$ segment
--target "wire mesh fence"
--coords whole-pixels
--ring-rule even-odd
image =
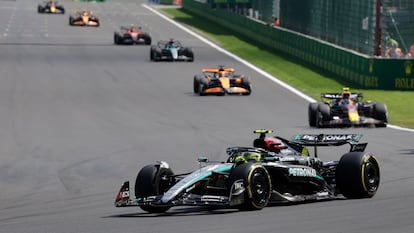
[[[254,11],[259,19],[268,22],[278,17],[280,26],[292,30],[356,51],[366,55],[380,57],[392,57],[411,58],[410,47],[414,55],[414,0],[367,0],[363,1],[359,0],[252,0],[252,7]]]

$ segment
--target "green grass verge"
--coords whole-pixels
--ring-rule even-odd
[[[194,16],[180,8],[162,8],[162,11],[175,20],[189,26],[194,30],[202,34],[222,47],[232,53],[244,59],[249,61],[253,64],[306,94],[318,100],[320,93],[327,92],[340,92],[344,86],[349,86],[353,92],[363,92],[365,100],[370,100],[387,103],[389,115],[389,123],[403,127],[414,128],[414,92],[406,91],[370,90],[355,88],[348,83],[342,83],[318,72],[292,62],[279,54],[272,52],[254,45],[234,35],[224,28],[213,23],[206,21],[201,18]]]

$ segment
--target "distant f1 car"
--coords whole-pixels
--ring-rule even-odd
[[[222,66],[217,67],[219,68],[204,68],[201,75],[195,75],[193,81],[193,85],[194,93],[201,96],[208,95],[219,95],[232,94],[251,95],[251,85],[249,80],[247,76],[242,75],[238,75],[234,73],[235,70],[236,69]]]
[[[65,8],[60,4],[56,1],[47,1],[43,3],[38,5],[38,13],[49,13],[54,14],[56,13],[65,14]]]
[[[140,27],[132,26],[130,27],[120,27],[119,31],[114,32],[114,43],[118,45],[126,45],[141,44],[150,45],[151,43],[151,36],[147,33],[143,31],[142,31]]]
[[[139,206],[142,210],[152,213],[162,213],[175,206],[213,206],[219,208],[238,208],[244,210],[260,210],[269,204],[288,203],[298,203],[310,201],[328,200],[346,198],[372,198],[378,190],[380,179],[380,173],[378,161],[372,153],[364,152],[367,143],[357,143],[362,135],[358,134],[302,134],[294,136],[293,140],[282,139],[291,153],[287,154],[269,151],[262,148],[252,147],[230,147],[226,149],[227,158],[226,162],[211,162],[205,157],[198,157],[200,167],[189,173],[175,174],[167,162],[162,161],[144,167],[138,172],[135,182],[134,197],[131,193],[129,181],[124,182],[116,196],[115,207],[124,207]],[[336,146],[350,144],[350,151],[342,155],[339,161],[331,161],[323,162],[316,153],[312,156],[303,154],[306,146],[315,147]],[[267,130],[261,130],[261,134],[271,133]],[[267,140],[265,136],[255,140]]]
[[[74,26],[87,26],[98,27],[100,26],[99,19],[94,15],[92,11],[88,11],[85,10],[81,11],[75,11],[69,18],[69,25]]]
[[[180,41],[171,39],[171,40],[167,41],[163,41],[163,40],[158,41],[156,45],[152,45],[150,49],[150,60],[153,61],[186,61],[193,62],[194,60],[194,55],[192,49],[188,47],[184,47],[181,43]]]
[[[324,127],[339,127],[362,126],[386,127],[388,123],[388,114],[386,105],[384,103],[368,101],[362,101],[363,95],[362,93],[351,93],[349,88],[343,88],[343,93],[321,93],[321,102],[310,103],[308,107],[308,116],[309,126],[321,128]]]

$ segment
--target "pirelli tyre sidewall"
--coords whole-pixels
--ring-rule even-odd
[[[136,198],[142,198],[154,195],[161,195],[167,191],[170,187],[168,185],[162,177],[168,175],[173,175],[172,169],[166,168],[162,168],[158,165],[147,165],[140,170],[137,176],[135,184],[135,194]],[[167,207],[161,206],[163,207],[151,206],[140,206],[142,210],[152,213],[161,213],[166,211],[171,207]]]
[[[272,190],[270,177],[267,171],[263,166],[258,163],[248,162],[235,166],[232,171],[229,180],[229,184],[231,185],[238,181],[243,180],[244,192],[244,202],[239,207],[244,210],[259,210],[263,208],[268,204]]]
[[[343,155],[340,160],[337,166],[336,171],[336,180],[339,191],[341,193],[348,198],[369,198],[373,197],[376,193],[379,187],[380,181],[380,171],[379,164],[376,158],[372,153],[364,152],[350,152]]]

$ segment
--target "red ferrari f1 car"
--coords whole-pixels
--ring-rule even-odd
[[[147,33],[143,31],[142,31],[141,27],[132,26],[130,27],[120,27],[120,30],[115,32],[114,35],[114,43],[118,45],[126,45],[141,44],[150,45],[151,43],[151,36]]]
[[[249,80],[247,76],[235,74],[235,70],[236,69],[222,66],[217,67],[219,68],[206,68],[202,69],[202,75],[195,75],[193,82],[194,93],[201,96],[208,95],[219,95],[232,94],[251,95],[251,85]]]

